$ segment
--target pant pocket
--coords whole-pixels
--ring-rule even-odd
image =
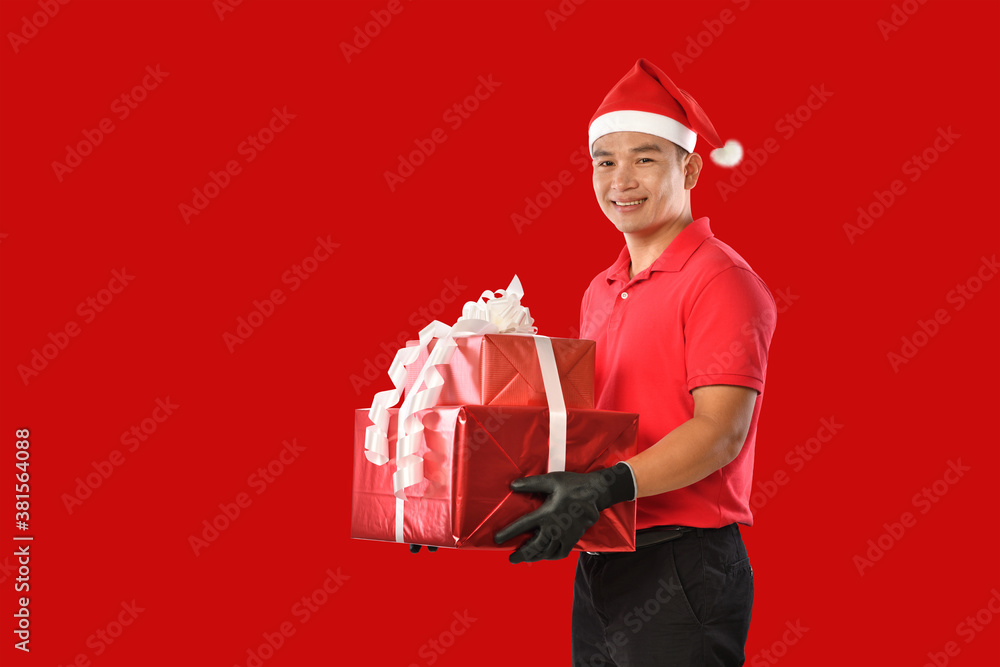
[[[748,558],[743,558],[731,563],[726,566],[726,575],[725,594],[720,597],[720,603],[715,614],[720,622],[744,624],[748,626],[752,611],[754,592],[754,581],[752,567]]]
[[[689,540],[684,538],[671,543],[670,556],[671,577],[676,577],[678,587],[679,607],[685,610],[688,623],[702,625],[706,611],[705,606],[706,588],[704,563],[701,551],[701,545],[699,540]],[[678,620],[683,623],[683,618]]]
[[[752,577],[753,572],[749,557],[746,557],[729,564],[726,566],[727,576],[734,577],[742,573],[748,573]]]

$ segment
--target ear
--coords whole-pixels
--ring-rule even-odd
[[[698,180],[703,164],[701,156],[697,153],[690,153],[682,163],[682,167],[684,175],[684,185],[685,189],[690,190],[694,188]]]

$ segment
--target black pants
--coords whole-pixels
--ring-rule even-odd
[[[572,655],[574,667],[737,666],[745,664],[744,648],[750,624],[754,592],[753,573],[737,523],[722,528],[693,530],[674,540],[624,553],[580,554],[575,579],[572,626]]]

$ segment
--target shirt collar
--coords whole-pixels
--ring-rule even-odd
[[[695,220],[684,228],[670,243],[657,259],[645,270],[636,275],[634,279],[640,279],[645,278],[654,271],[679,272],[689,258],[705,240],[713,236],[709,223],[709,217],[702,217]],[[609,285],[619,279],[627,284],[630,280],[628,274],[631,259],[627,245],[622,250],[616,262],[608,270],[606,276]]]

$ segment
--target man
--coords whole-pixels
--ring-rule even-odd
[[[690,195],[701,174],[703,159],[692,151],[699,136],[715,147],[723,144],[700,106],[655,66],[641,58],[605,99],[590,125],[594,189],[603,212],[623,235],[626,243],[614,265],[594,278],[582,299],[581,338],[596,340],[595,388],[598,408],[639,413],[638,455],[607,470],[590,473],[557,472],[514,480],[512,490],[549,494],[541,507],[496,533],[498,544],[532,530],[535,534],[511,555],[511,562],[563,558],[607,506],[637,498],[637,551],[622,553],[580,553],[575,580],[572,641],[574,666],[742,665],[753,600],[753,574],[737,524],[752,525],[749,507],[756,431],[776,310],[769,289],[738,254],[713,236],[708,219],[692,217]],[[736,164],[726,148],[711,155],[719,164]]]

